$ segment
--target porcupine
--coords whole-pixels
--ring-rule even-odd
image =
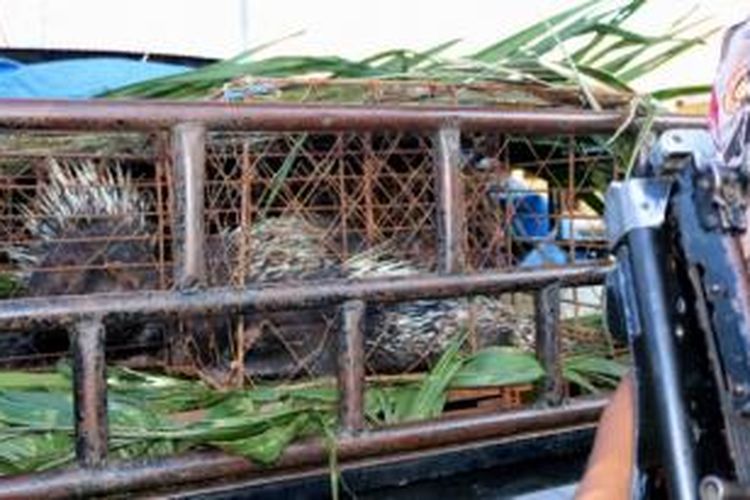
[[[468,328],[473,327],[479,348],[495,345],[513,345],[528,349],[528,338],[533,336],[534,324],[531,317],[514,311],[511,307],[500,299],[482,296],[471,299],[459,298],[438,300],[424,299],[385,306],[380,305],[372,306],[368,312],[368,327],[365,334],[366,364],[376,373],[397,373],[412,369],[426,368],[455,340]],[[393,257],[386,249],[376,249],[349,258],[346,264],[349,276],[356,278],[394,277],[424,274],[428,269],[413,262]]]
[[[27,297],[137,290],[156,287],[158,276],[153,268],[146,266],[113,271],[109,266],[152,263],[154,247],[145,217],[146,199],[132,187],[131,180],[118,165],[100,169],[91,161],[63,162],[51,159],[47,163],[47,180],[38,186],[37,194],[30,205],[20,208],[30,238],[29,243],[7,249],[8,256],[19,266],[19,279]],[[4,364],[16,365],[13,359],[37,361],[41,358],[53,359],[68,348],[67,336],[61,331],[35,331],[27,333],[0,335]],[[155,322],[135,328],[130,324],[121,324],[108,328],[107,343],[118,347],[133,346],[117,353],[125,356],[158,342],[162,333]]]
[[[28,275],[26,283],[31,295],[51,295],[63,293],[85,293],[156,288],[158,278],[154,270],[119,270],[114,273],[99,266],[84,272],[49,274],[35,269],[87,264],[95,266],[114,261],[123,263],[146,262],[153,257],[153,243],[145,235],[154,234],[143,215],[146,202],[117,165],[111,169],[97,168],[90,161],[68,166],[52,161],[50,165],[50,180],[40,192],[34,210],[42,218],[28,217],[28,230],[37,242],[13,253]],[[258,222],[249,229],[250,250],[245,279],[247,283],[273,283],[313,279],[386,277],[421,272],[414,264],[370,251],[358,254],[341,265],[325,251],[323,231],[298,217],[279,217]],[[369,307],[366,335],[367,363],[371,370],[379,373],[400,372],[423,365],[440,353],[465,325],[472,313],[466,300],[423,300],[386,307]],[[334,369],[331,338],[318,339],[305,327],[320,317],[320,312],[293,312],[271,315],[280,328],[275,333],[269,322],[262,322],[250,341],[251,349],[246,359],[248,374],[264,376],[296,375],[300,357],[308,358],[306,371],[313,374],[328,374]],[[472,311],[480,339],[507,342],[512,334],[529,330],[532,324],[528,319],[514,317],[506,304],[493,299],[477,298]],[[225,285],[240,263],[239,249],[243,231],[236,229],[222,235],[217,247],[209,249],[208,267],[212,285]],[[160,335],[159,329],[150,324],[148,329],[107,332],[111,342],[147,343]],[[34,352],[55,352],[61,350],[60,336],[50,337],[38,333],[25,348]],[[92,237],[111,237],[117,235],[128,235],[136,237],[109,242],[103,250],[100,241],[86,241]],[[296,347],[298,354],[290,359],[287,351]],[[216,324],[226,328],[226,318],[220,318]],[[138,339],[130,338],[134,331]]]
[[[282,216],[259,220],[244,231],[240,228],[235,228],[212,240],[211,257],[207,260],[209,286],[225,286],[230,282],[235,285],[270,286],[300,282],[346,278],[341,267],[331,256],[324,246],[324,230],[296,216]],[[336,312],[324,308],[312,310],[296,310],[267,313],[260,316],[234,316],[230,329],[234,332],[237,328],[237,320],[242,318],[245,353],[245,373],[254,377],[291,378],[305,373],[316,374],[328,373],[332,368],[335,356],[331,335],[316,335],[325,329],[326,323]],[[235,356],[233,340],[222,342],[225,348],[219,357],[226,370],[230,365],[229,360]]]
[[[37,193],[30,205],[21,209],[30,243],[4,249],[16,266],[25,297],[157,289],[160,280],[153,266],[155,249],[152,237],[155,229],[145,218],[148,202],[118,164],[97,165],[90,161],[61,162],[49,160],[46,179],[38,185]],[[246,277],[247,283],[270,283],[294,279],[311,279],[340,276],[334,264],[325,256],[312,227],[297,218],[279,218],[253,225],[250,235],[254,244],[251,264]],[[68,340],[63,331],[44,331],[0,334],[0,366],[10,367],[55,360],[68,349]],[[138,346],[164,347],[162,339],[166,323],[158,322],[108,325],[107,344],[123,355],[138,353]],[[209,239],[207,251],[210,285],[225,286],[236,269],[241,231],[237,229]],[[196,324],[191,333],[201,336],[188,343],[196,348],[190,353],[199,364],[207,359],[214,363],[222,361],[201,344],[216,342],[227,344],[230,335],[228,315],[218,315],[210,318],[189,318]],[[263,363],[258,363],[259,373],[274,372],[273,348],[260,353]],[[286,313],[304,323],[306,314]],[[279,234],[283,234],[287,246],[280,245]],[[122,350],[130,344],[134,350]],[[226,344],[220,348],[227,354]],[[295,339],[286,338],[287,344]]]
[[[500,300],[486,297],[476,297],[471,303],[468,299],[422,300],[385,306],[373,305],[368,306],[365,324],[365,361],[369,371],[382,374],[403,372],[427,367],[472,321],[480,346],[507,344],[527,347],[528,339],[533,336],[534,327],[531,317],[514,313],[510,306]],[[382,246],[356,253],[342,263],[327,253],[325,231],[297,217],[281,217],[262,221],[251,228],[248,240],[251,244],[248,268],[248,283],[288,282],[293,280],[342,278],[350,280],[394,277],[423,274],[430,271],[412,262],[394,257],[390,247]],[[249,375],[288,376],[306,372],[317,375],[330,374],[334,371],[333,341],[330,329],[319,319],[322,312],[330,323],[336,312],[328,309],[313,314],[296,311],[275,316],[271,321],[257,325],[250,333],[252,348],[246,360]],[[326,331],[328,335],[311,335],[310,324],[317,322],[317,332]],[[238,232],[226,241],[236,246]],[[297,350],[297,356],[288,356],[289,348]],[[305,359],[307,365],[300,369],[299,357]],[[268,323],[282,323],[278,331]],[[235,258],[238,252],[234,249],[227,252]],[[213,274],[223,275],[226,271]]]

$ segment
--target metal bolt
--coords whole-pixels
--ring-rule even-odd
[[[743,397],[747,395],[748,393],[748,387],[744,384],[738,384],[733,387],[733,394],[737,397]]]
[[[703,176],[698,179],[697,184],[700,189],[706,190],[710,189],[711,185],[711,180],[707,177]]]
[[[676,144],[680,144],[684,141],[683,140],[681,136],[677,134],[673,134],[671,137],[671,140]]]
[[[718,499],[722,498],[722,486],[720,482],[717,478],[711,477],[707,477],[702,483],[700,487],[700,494],[702,500],[711,500]]]
[[[715,476],[707,476],[701,481],[699,489],[701,500],[716,500],[733,498],[748,498],[748,492],[746,488],[736,483],[727,481]]]
[[[683,315],[686,313],[687,309],[686,303],[684,299],[681,297],[677,299],[676,306],[676,310],[678,314]]]

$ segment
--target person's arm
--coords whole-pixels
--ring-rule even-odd
[[[630,498],[631,478],[635,445],[634,402],[633,384],[630,376],[625,376],[621,382],[600,420],[592,453],[589,459],[586,472],[575,496],[580,500],[626,500]]]

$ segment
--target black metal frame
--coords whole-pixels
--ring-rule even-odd
[[[640,499],[666,495],[677,498],[746,498],[750,493],[750,422],[747,418],[750,375],[750,299],[747,268],[739,247],[739,238],[745,230],[746,173],[727,170],[717,159],[708,133],[677,130],[664,133],[646,162],[640,168],[639,177],[616,184],[610,189],[607,219],[619,261],[608,283],[608,294],[612,299],[611,326],[630,341],[634,357],[637,394],[637,451],[635,467],[634,496]]]

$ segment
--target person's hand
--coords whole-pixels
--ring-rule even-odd
[[[634,403],[633,383],[630,375],[624,377],[600,419],[593,450],[589,460],[586,472],[576,494],[576,499],[583,500],[629,500],[635,446]]]

